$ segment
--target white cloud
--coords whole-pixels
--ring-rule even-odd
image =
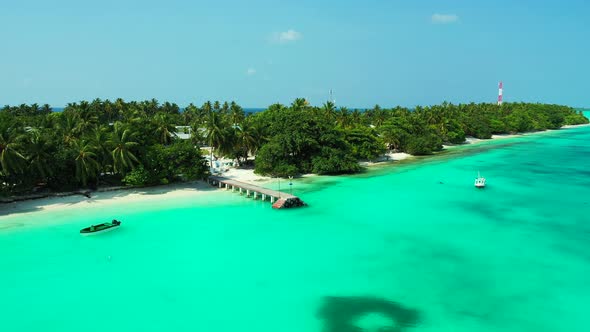
[[[247,75],[251,76],[255,74],[256,74],[256,69],[254,68],[248,68],[246,74],[247,72]]]
[[[303,35],[299,32],[292,29],[283,32],[275,33],[274,32],[272,40],[275,42],[281,43],[285,43],[294,42],[303,38]]]
[[[434,13],[431,18],[431,22],[435,24],[448,24],[457,22],[460,18],[455,14],[444,14]]]

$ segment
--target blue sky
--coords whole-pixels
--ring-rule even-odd
[[[497,1],[456,0],[356,1],[342,0],[250,1],[162,1],[0,0],[0,104],[43,103],[60,106],[72,101],[119,97],[129,100],[155,99],[175,102],[182,106],[192,102],[200,104],[206,100],[234,100],[246,107],[264,107],[276,102],[289,103],[296,97],[305,97],[313,104],[323,104],[332,88],[338,105],[352,107],[435,104],[443,101],[468,102],[496,101],[498,80],[504,81],[504,100],[557,103],[575,106],[590,106],[590,41],[590,3],[581,0]]]

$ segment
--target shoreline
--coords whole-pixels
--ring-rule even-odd
[[[124,187],[104,188],[91,192],[92,196],[88,198],[84,196],[85,190],[81,190],[65,193],[56,193],[46,197],[24,199],[0,203],[0,225],[6,217],[16,214],[31,213],[43,211],[50,211],[63,210],[73,207],[83,208],[89,203],[93,203],[92,207],[103,207],[141,202],[153,203],[168,199],[199,198],[215,192],[224,193],[209,185],[206,181],[194,181],[190,182],[148,187],[140,187],[128,188]],[[542,131],[514,134],[492,135],[491,139],[479,139],[467,136],[465,143],[453,145],[443,145],[443,151],[456,148],[461,146],[470,145],[493,140],[521,137],[536,134],[548,133],[566,129],[590,126],[589,124],[565,126],[561,128]],[[227,171],[222,173],[222,176],[236,180],[263,186],[268,183],[272,182],[273,178],[254,174],[254,169],[243,169],[231,168]],[[381,166],[387,164],[394,164],[400,161],[414,159],[416,156],[401,152],[390,152],[375,161],[364,161],[359,164],[365,167]],[[318,175],[312,174],[305,174],[300,177],[313,177]]]
[[[123,208],[131,203],[144,202],[148,204],[153,205],[166,200],[177,200],[194,198],[208,196],[216,192],[222,193],[216,190],[204,181],[192,181],[192,182],[140,188],[127,188],[96,192],[92,192],[93,196],[89,198],[79,195],[63,196],[55,196],[36,199],[32,199],[0,204],[0,226],[4,219],[16,214],[27,214],[32,213],[65,210],[72,207],[81,208],[101,209],[114,206]]]
[[[81,208],[91,207],[96,208],[112,206],[120,206],[131,203],[144,202],[148,204],[154,204],[158,202],[173,199],[185,199],[194,198],[199,199],[215,193],[224,193],[202,180],[188,182],[144,187],[120,187],[102,188],[95,191],[83,190],[61,193],[40,194],[40,197],[25,197],[11,201],[0,202],[0,227],[4,219],[16,214],[18,214],[64,210],[72,207]],[[225,177],[262,186],[267,183],[272,182],[273,178],[254,174],[253,169],[238,169],[232,168],[221,175]],[[90,192],[90,196],[84,195]]]
[[[558,129],[549,129],[541,131],[537,131],[527,132],[512,134],[493,134],[491,138],[487,139],[481,139],[473,137],[467,136],[465,142],[460,144],[451,144],[443,145],[443,150],[471,144],[475,144],[494,140],[503,139],[523,137],[532,135],[539,134],[551,133],[565,129],[569,129],[590,126],[590,124],[582,124],[578,125],[567,125],[562,127]]]

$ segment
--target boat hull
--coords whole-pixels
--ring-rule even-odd
[[[111,223],[105,223],[97,225],[93,225],[84,229],[80,230],[80,234],[84,236],[98,234],[108,232],[118,228],[119,227],[121,223],[119,221],[115,220]]]
[[[83,236],[90,236],[94,235],[103,234],[109,232],[118,228],[120,226],[112,226],[114,227],[107,228],[99,231],[79,233]]]

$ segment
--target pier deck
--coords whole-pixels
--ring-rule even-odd
[[[259,197],[264,201],[268,199],[273,203],[273,208],[283,208],[304,206],[305,204],[299,197],[283,192],[261,187],[256,185],[218,176],[210,176],[208,180],[210,184],[223,188],[230,189],[233,191],[237,189],[241,193],[245,192],[247,197],[252,196],[255,200]]]

